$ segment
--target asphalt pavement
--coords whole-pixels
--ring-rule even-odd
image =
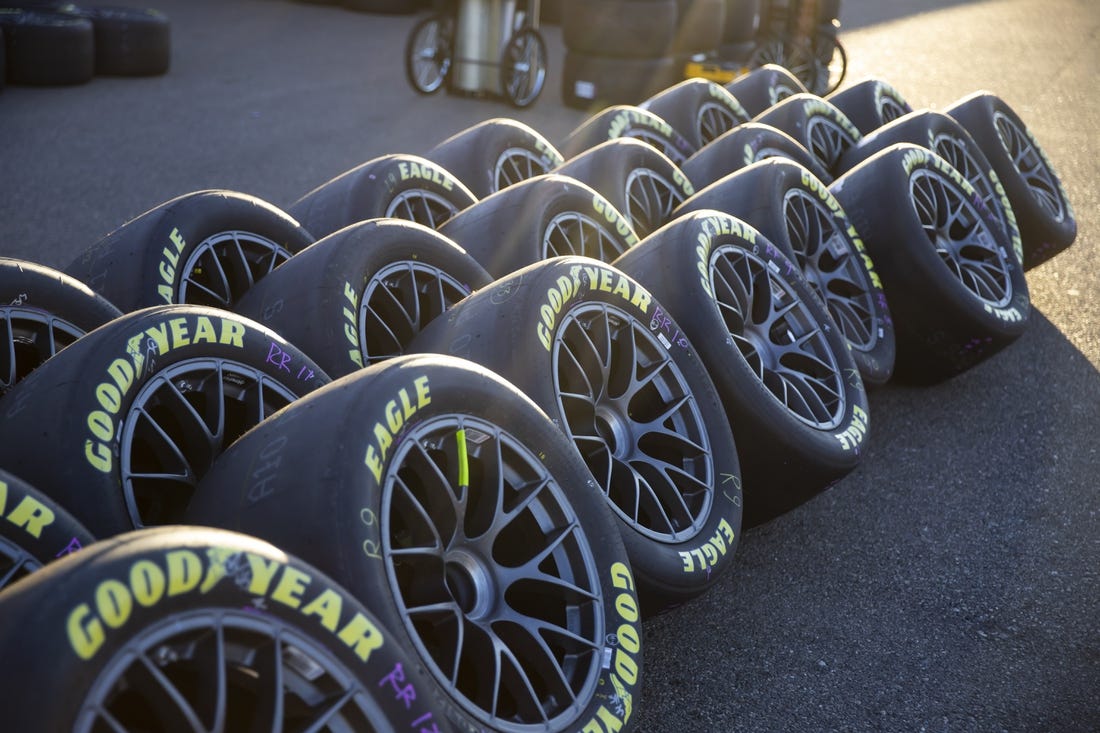
[[[705,596],[645,624],[645,695],[634,703],[638,730],[648,733],[742,731],[1100,731],[1100,373],[1100,164],[1100,110],[1095,81],[1100,64],[1100,5],[1093,0],[844,0],[841,16],[852,80],[873,75],[889,81],[916,107],[942,108],[978,88],[996,92],[1019,113],[1050,157],[1076,210],[1080,233],[1073,247],[1027,274],[1034,311],[1028,333],[1000,355],[942,385],[922,389],[892,385],[872,391],[870,436],[863,464],[839,484],[804,506],[741,537],[735,569]],[[226,188],[253,194],[283,208],[320,183],[370,158],[393,152],[421,153],[451,134],[492,116],[514,116],[558,143],[587,116],[561,104],[561,29],[546,26],[552,64],[547,88],[534,107],[518,112],[497,101],[454,96],[418,97],[405,82],[401,63],[412,16],[376,16],[285,0],[113,0],[113,4],[161,8],[172,19],[173,59],[170,74],[148,79],[101,78],[71,89],[8,87],[0,96],[0,253],[62,268],[105,233],[168,198],[203,188]]]

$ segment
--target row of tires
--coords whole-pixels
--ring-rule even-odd
[[[96,75],[117,76],[141,76],[162,75],[169,70],[171,53],[171,27],[168,17],[158,10],[117,7],[83,6],[58,2],[20,2],[16,0],[5,0],[0,6],[0,89],[5,82],[15,85],[71,85],[87,83]]]
[[[62,271],[24,261],[0,261],[0,290],[6,327],[0,381],[0,653],[11,668],[14,729],[90,730],[286,728],[321,730],[630,730],[642,692],[642,619],[701,595],[733,568],[740,534],[835,484],[858,466],[871,424],[866,389],[897,378],[926,384],[949,378],[992,356],[1024,332],[1030,312],[1025,271],[1070,245],[1076,233],[1072,210],[1046,157],[1013,110],[993,94],[976,92],[939,114],[913,109],[883,80],[868,80],[826,99],[809,94],[781,67],[764,67],[724,87],[705,80],[685,80],[636,106],[612,107],[593,115],[557,145],[516,120],[488,119],[417,155],[381,155],[321,184],[284,210],[244,193],[200,190],[160,204],[96,242]],[[63,691],[45,723],[34,701],[42,689]]]

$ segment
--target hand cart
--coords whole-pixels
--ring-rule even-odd
[[[547,68],[546,45],[539,31],[540,0],[527,0],[519,9],[516,0],[437,0],[432,15],[419,21],[413,28],[406,42],[405,69],[409,84],[420,94],[432,94],[445,87],[448,92],[501,95],[519,109],[532,104],[540,94],[545,83]]]

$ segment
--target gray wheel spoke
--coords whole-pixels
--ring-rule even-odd
[[[741,318],[725,318],[732,337],[747,365],[777,401],[799,420],[817,428],[833,428],[841,420],[845,408],[840,371],[821,325],[795,292],[759,258],[745,250],[730,245],[713,254],[710,267],[712,291],[721,311],[739,314]]]
[[[599,663],[601,625],[588,546],[563,489],[553,481],[540,461],[502,429],[476,417],[444,415],[417,424],[396,449],[385,491],[383,526],[390,528],[383,540],[387,576],[406,619],[406,627],[433,674],[452,691],[464,709],[491,726],[497,717],[515,724],[544,724],[565,713],[592,678],[588,670]],[[551,629],[535,643],[509,644],[517,629]]]

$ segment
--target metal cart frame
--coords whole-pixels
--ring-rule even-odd
[[[540,0],[525,0],[520,8],[515,0],[444,0],[436,3],[432,15],[419,21],[413,28],[406,42],[405,67],[407,81],[420,94],[432,94],[443,88],[452,93],[485,94],[504,97],[515,107],[526,107],[535,101],[543,89],[547,73],[546,45],[539,31]]]

